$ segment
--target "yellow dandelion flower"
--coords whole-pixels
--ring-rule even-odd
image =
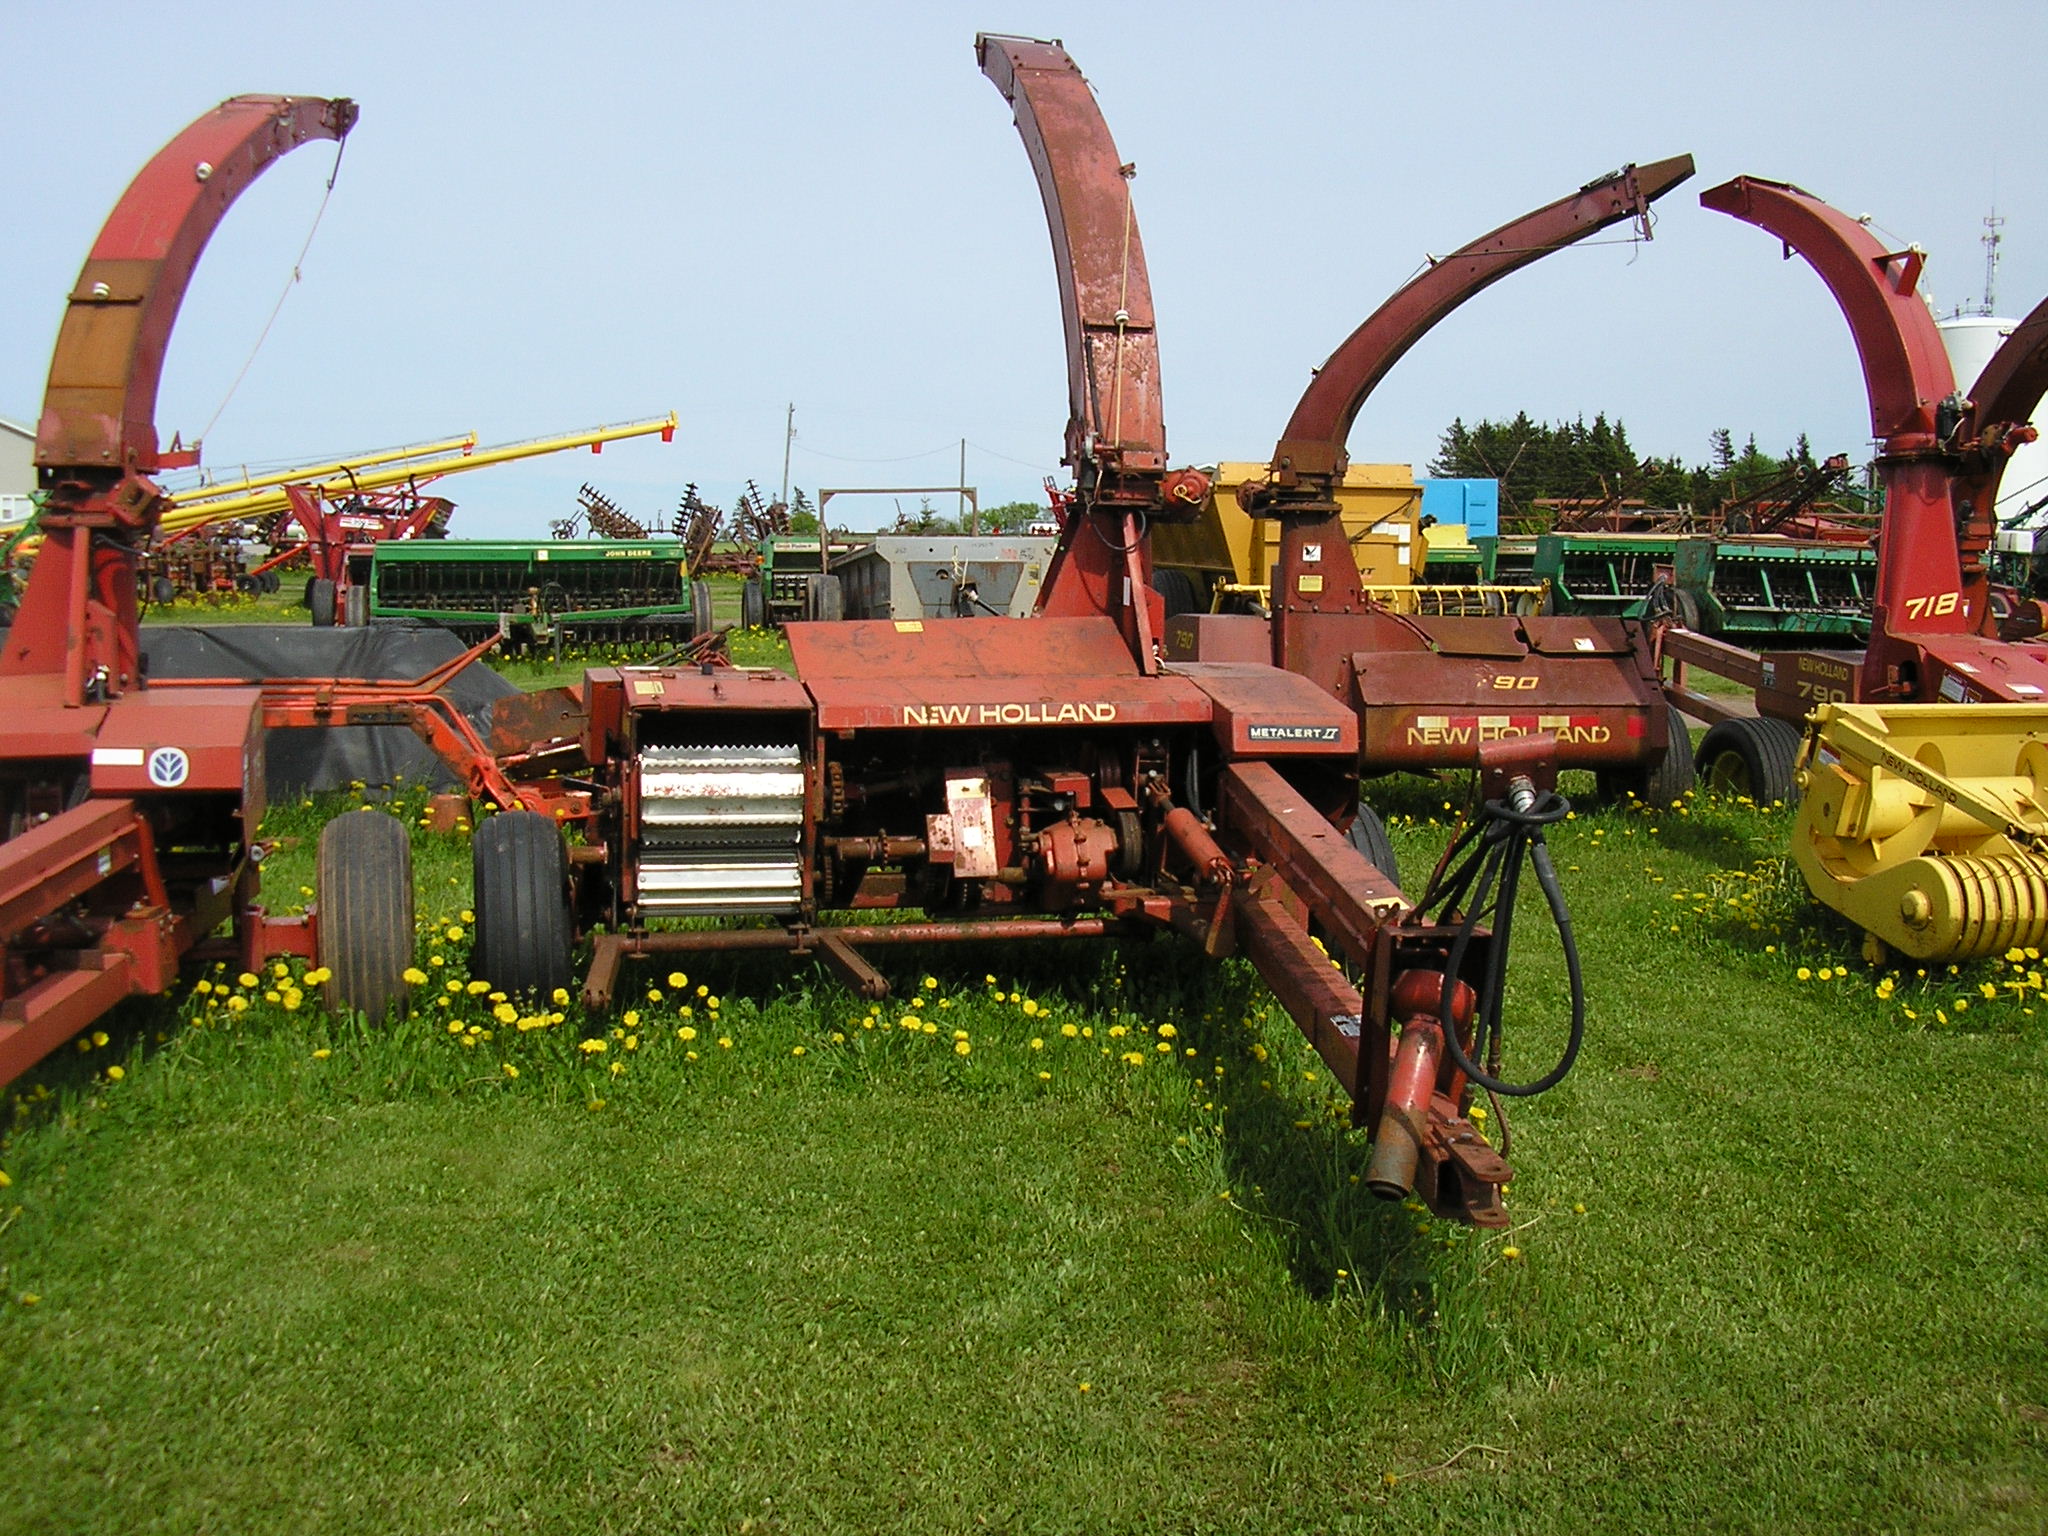
[[[551,994],[551,1001],[557,1005],[566,1005],[569,1001],[569,995],[566,989],[561,987],[555,987]]]
[[[467,994],[474,996],[481,996],[491,991],[490,983],[486,980],[476,979],[470,981],[466,987]]]
[[[664,995],[660,989],[651,987],[647,990],[646,999],[651,1003],[659,1003],[662,999]]]
[[[445,931],[445,937],[452,942],[459,941],[465,937],[465,931],[462,927],[451,925]]]
[[[608,1064],[608,1072],[614,1077],[622,1076],[627,1069],[623,1061],[614,1060]]]
[[[1170,1040],[1177,1037],[1178,1032],[1175,1026],[1170,1023],[1163,1023],[1158,1027],[1157,1032],[1162,1039]]]
[[[1502,1248],[1501,1253],[1502,1258],[1512,1261],[1522,1258],[1522,1251],[1518,1246],[1510,1245]]]
[[[1162,1040],[1156,1043],[1155,1048],[1157,1052],[1170,1054],[1173,1048],[1170,1042]]]
[[[700,984],[695,989],[695,995],[701,999],[709,997],[709,992],[708,985]]]
[[[417,986],[426,984],[429,978],[425,972],[414,966],[409,966],[402,973],[402,979],[409,985]]]
[[[637,1034],[626,1036],[623,1043],[624,1049],[630,1052],[638,1050],[640,1042]]]
[[[956,1055],[967,1056],[971,1051],[971,1042],[963,1037],[955,1040],[953,1048]]]
[[[921,1032],[927,1035],[936,1035],[938,1028],[937,1024],[927,1020],[922,1026]]]
[[[1041,1051],[1044,1047],[1044,1041],[1042,1037],[1032,1037],[1029,1042],[1029,1048],[1034,1051]]]
[[[637,1028],[640,1023],[641,1017],[637,1010],[627,1010],[622,1016],[623,1024],[628,1028]]]
[[[1049,1071],[1041,1070],[1037,1074],[1040,1081],[1049,1081],[1052,1075]]]
[[[733,1040],[729,1037],[723,1036],[718,1039],[718,1044],[721,1049],[729,1049],[733,1048]]]
[[[119,1082],[125,1075],[124,1067],[117,1064],[107,1066],[105,1074],[109,1081]]]
[[[509,1062],[501,1063],[503,1074],[509,1079],[517,1079],[520,1075],[517,1066]]]
[[[1995,998],[1997,989],[1992,983],[1986,982],[1981,984],[1979,990],[1981,995],[1987,999]]]
[[[667,977],[667,984],[670,988],[681,990],[687,985],[687,977],[685,973],[678,971],[671,971]]]
[[[791,1055],[800,1057],[806,1054],[806,1046],[798,1045],[792,1048]]]
[[[1804,982],[1812,979],[1813,973],[1808,967],[1802,966],[1797,969],[1795,974],[1800,981]]]
[[[1071,1039],[1077,1037],[1079,1033],[1078,1027],[1071,1022],[1061,1025],[1061,1033],[1063,1037]]]
[[[686,1042],[692,1041],[697,1038],[697,1032],[694,1027],[685,1026],[677,1030],[677,1039]]]
[[[253,989],[260,983],[257,976],[251,972],[243,971],[237,978],[239,985],[246,989]]]
[[[500,1002],[493,1009],[493,1015],[500,1023],[514,1023],[519,1016],[518,1010],[508,1002]]]
[[[608,1042],[601,1038],[591,1038],[579,1042],[578,1049],[586,1055],[593,1055],[603,1053],[608,1050]]]
[[[927,976],[923,981],[923,989],[927,992],[934,993],[937,991],[939,983],[935,977]]]
[[[969,1033],[965,1030],[956,1029],[952,1034],[952,1038],[956,1040],[965,1040],[969,1038]]]
[[[249,1005],[246,997],[236,993],[228,998],[228,1006],[230,1010],[238,1013],[246,1010]]]

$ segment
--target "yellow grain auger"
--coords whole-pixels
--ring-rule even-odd
[[[1883,946],[1922,961],[1957,961],[1999,954],[2015,946],[2048,944],[2048,705],[1900,705],[1828,704],[1816,711],[1802,750],[1798,776],[1803,795],[1793,835],[1793,856],[1815,897],[1865,930],[1867,954],[1881,963]]]

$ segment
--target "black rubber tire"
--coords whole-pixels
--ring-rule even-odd
[[[167,576],[158,576],[152,580],[151,587],[152,601],[158,604],[168,604],[176,599],[176,586],[172,579]]]
[[[1401,882],[1396,853],[1383,823],[1374,810],[1361,800],[1356,817],[1347,832],[1347,840],[1398,888]]]
[[[330,973],[324,989],[325,1004],[332,1011],[357,1010],[374,1026],[404,1009],[409,989],[402,974],[413,962],[416,944],[414,887],[409,832],[393,815],[379,811],[356,811],[333,817],[321,831],[317,862],[319,965]]]
[[[311,622],[314,627],[331,628],[335,625],[337,600],[335,582],[325,578],[314,578],[309,582],[307,592],[307,605],[311,613]]]
[[[1153,588],[1163,599],[1165,617],[1169,619],[1198,611],[1200,607],[1199,595],[1194,581],[1187,572],[1176,569],[1155,568],[1151,579]]]
[[[691,604],[691,634],[693,639],[699,639],[711,633],[715,627],[711,589],[708,580],[696,579],[689,582],[689,593]]]
[[[274,570],[260,572],[257,578],[260,591],[267,594],[277,594],[281,589],[282,579],[279,573]]]
[[[1767,716],[1727,720],[1709,729],[1696,752],[1696,772],[1701,788],[1712,795],[1748,798],[1762,806],[1797,804],[1798,794],[1794,773],[1803,736],[1791,723]]]
[[[365,627],[369,619],[369,589],[365,586],[356,583],[348,588],[343,601],[344,623],[347,627]]]
[[[843,589],[837,578],[827,573],[819,573],[806,577],[805,615],[813,621],[836,622],[844,619],[844,600]]]
[[[573,932],[568,895],[566,846],[557,822],[544,815],[523,810],[488,816],[477,828],[473,841],[473,881],[476,936],[471,962],[471,974],[510,994],[548,995],[571,980]]]
[[[1633,797],[1648,808],[1663,812],[1695,787],[1696,778],[1690,730],[1681,712],[1667,703],[1667,750],[1655,767],[1602,770],[1595,775],[1600,799],[1611,802],[1624,802]]]
[[[768,619],[765,597],[761,578],[755,577],[746,580],[741,589],[741,627],[747,629],[766,628]]]
[[[1695,594],[1682,588],[1674,588],[1676,612],[1680,625],[1689,632],[1703,633],[1701,607]]]

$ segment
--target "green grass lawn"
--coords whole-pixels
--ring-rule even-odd
[[[1851,935],[1808,911],[1776,863],[1786,819],[1695,801],[1681,813],[1577,815],[1552,840],[1574,900],[1593,1004],[1586,1056],[1563,1088],[1513,1112],[1512,1232],[1482,1236],[1370,1198],[1332,1085],[1253,977],[1168,942],[883,957],[900,995],[871,1010],[807,967],[735,959],[631,973],[631,1012],[592,1022],[565,1006],[508,1018],[465,990],[467,843],[417,832],[423,931],[415,1016],[376,1033],[324,1015],[300,968],[123,1009],[94,1049],[68,1052],[22,1083],[0,1160],[0,1438],[11,1464],[1,1531],[1640,1531],[2039,1531],[2048,1526],[2043,1020],[2038,956],[1927,977],[1865,970]],[[1515,960],[1511,1062],[1556,1049],[1563,967],[1532,911]],[[327,804],[276,812],[268,890],[293,905]],[[1405,868],[1421,872],[1446,837],[1439,794],[1410,783],[1388,801]]]

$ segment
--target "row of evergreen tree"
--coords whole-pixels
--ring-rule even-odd
[[[1750,495],[1796,471],[1817,465],[1805,433],[1779,457],[1761,451],[1752,434],[1738,452],[1726,427],[1710,433],[1708,461],[1692,466],[1675,457],[1638,456],[1629,442],[1625,424],[1600,412],[1589,425],[1583,417],[1550,425],[1532,420],[1525,411],[1508,422],[1454,420],[1442,436],[1428,473],[1444,478],[1493,478],[1500,482],[1502,516],[1518,523],[1537,520],[1537,500],[1628,501],[1654,508],[1688,509],[1704,515]]]

